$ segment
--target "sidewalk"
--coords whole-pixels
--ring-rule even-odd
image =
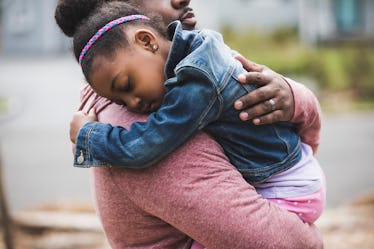
[[[0,152],[2,153],[7,194],[11,210],[16,210],[28,207],[42,202],[64,199],[81,199],[90,200],[89,181],[89,171],[76,169],[72,165],[71,146],[68,134],[68,128],[70,119],[79,102],[79,90],[84,81],[79,67],[70,55],[61,57],[15,58],[0,57],[0,96],[13,101],[13,109],[10,116],[2,118],[0,124]]]

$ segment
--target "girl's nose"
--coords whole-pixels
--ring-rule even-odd
[[[172,3],[173,8],[178,9],[180,9],[186,7],[190,4],[190,0],[171,0],[171,5]]]
[[[129,97],[127,101],[126,100],[126,105],[130,111],[138,111],[141,107],[141,98],[137,97],[133,96],[135,97]]]

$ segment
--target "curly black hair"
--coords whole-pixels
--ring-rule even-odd
[[[112,0],[59,0],[56,7],[55,12],[55,19],[57,24],[65,35],[69,37],[73,36],[79,24],[85,19],[99,6],[105,2],[108,2]]]

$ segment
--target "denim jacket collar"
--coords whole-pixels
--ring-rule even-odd
[[[182,29],[182,25],[180,21],[175,21],[168,25],[167,32],[168,36],[172,43],[165,67],[164,72],[167,79],[175,76],[174,70],[179,62],[189,54],[190,47],[191,41],[196,36],[196,31],[185,31]]]

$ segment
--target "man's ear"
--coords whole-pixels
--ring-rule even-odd
[[[154,33],[151,31],[147,29],[140,29],[135,32],[135,43],[140,46],[149,51],[153,52],[153,53],[157,51],[158,48],[157,39]]]

